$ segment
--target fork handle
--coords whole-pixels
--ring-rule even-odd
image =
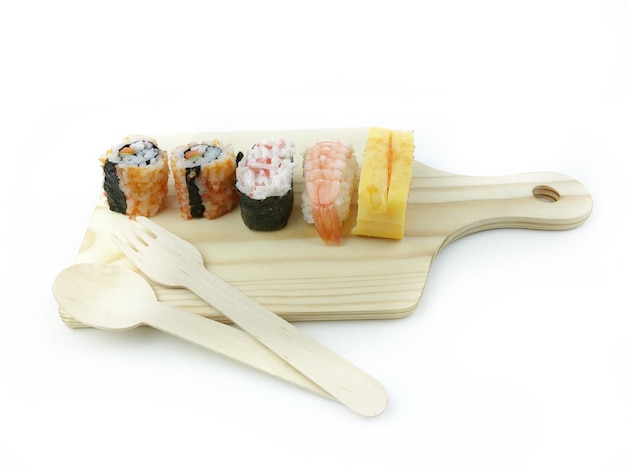
[[[247,333],[231,326],[201,316],[180,308],[157,301],[150,309],[150,318],[145,322],[154,328],[208,349],[226,357],[324,396],[331,398],[327,393],[277,356]]]
[[[336,399],[355,412],[364,416],[376,416],[385,409],[387,402],[387,393],[381,383],[334,352],[322,345],[306,334],[206,269],[200,268],[192,273],[186,287],[215,308],[249,334]]]

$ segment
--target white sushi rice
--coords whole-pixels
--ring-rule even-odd
[[[161,152],[156,143],[153,139],[139,135],[126,137],[121,143],[111,148],[111,151],[108,158],[111,162],[123,165],[136,166],[144,166],[155,165],[161,156]],[[134,153],[119,153],[124,147],[129,147],[133,149]]]
[[[172,153],[177,157],[178,162],[178,166],[185,168],[190,168],[198,166],[202,166],[218,159],[223,151],[219,146],[211,144],[207,142],[200,143],[193,143],[175,148]],[[197,151],[200,154],[186,159],[185,155],[189,152],[195,152]]]
[[[293,170],[296,164],[293,160],[294,152],[294,144],[283,137],[274,139],[266,139],[256,144],[239,163],[236,172],[236,186],[239,191],[251,198],[259,200],[274,196],[282,196],[292,189]]]

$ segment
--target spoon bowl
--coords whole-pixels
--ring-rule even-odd
[[[83,263],[68,267],[59,273],[52,286],[53,295],[60,305],[64,307],[69,314],[85,325],[107,330],[128,330],[136,327],[145,324],[140,305],[153,305],[157,300],[153,290],[146,280],[137,273],[119,266],[88,263]]]

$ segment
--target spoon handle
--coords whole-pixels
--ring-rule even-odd
[[[364,416],[376,416],[383,411],[387,403],[387,393],[381,383],[337,354],[316,341],[311,337],[206,269],[200,268],[190,273],[186,287],[215,308],[285,361],[350,409]]]
[[[150,317],[145,323],[159,330],[188,341],[271,375],[314,392],[325,397],[332,398],[329,394],[286,363],[247,333],[228,325],[201,316],[180,308],[158,302],[150,310]]]

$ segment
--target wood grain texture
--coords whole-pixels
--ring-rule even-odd
[[[295,204],[288,226],[277,232],[255,232],[245,228],[238,209],[217,219],[182,220],[172,184],[164,208],[152,220],[197,246],[203,255],[207,268],[269,309],[290,321],[400,318],[414,311],[420,301],[432,262],[439,251],[452,241],[478,231],[501,228],[521,228],[547,230],[563,230],[577,227],[587,219],[592,209],[592,197],[580,182],[559,173],[542,172],[496,177],[465,176],[445,172],[425,165],[415,160],[408,202],[405,238],[399,241],[354,236],[349,233],[355,223],[356,205],[342,228],[342,246],[327,246],[320,240],[314,227],[305,223],[300,212],[301,193],[303,188],[301,168],[297,168],[294,177]],[[169,150],[180,144],[212,138],[232,143],[237,151],[245,151],[261,138],[282,136],[294,141],[299,159],[305,147],[319,140],[339,139],[353,144],[357,155],[362,155],[368,129],[333,129],[155,135],[161,147]],[[97,205],[75,262],[113,263],[135,269],[111,241],[111,234],[123,228],[128,222],[127,217],[110,211],[103,196]],[[153,284],[158,299],[220,321],[226,319],[188,290],[167,288]],[[61,317],[70,328],[83,326],[60,308]]]

